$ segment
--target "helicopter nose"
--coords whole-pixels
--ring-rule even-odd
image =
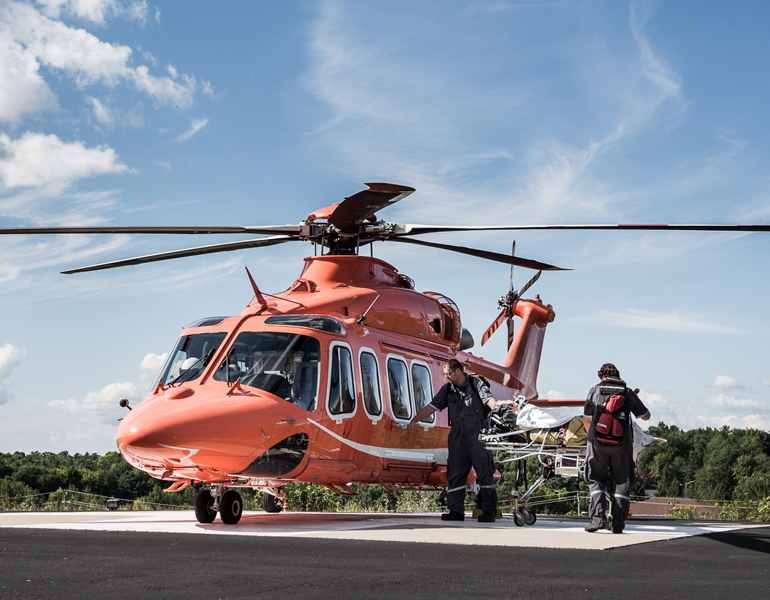
[[[136,408],[124,418],[118,429],[116,442],[121,450],[146,461],[173,463],[183,460],[184,464],[207,465],[210,461],[220,462],[223,455],[230,457],[236,462],[252,454],[267,437],[264,433],[268,423],[276,419],[270,403],[266,406],[262,398],[254,395],[243,398],[229,398],[226,404],[219,395],[197,392],[195,396],[181,400],[170,400],[163,398],[149,399]]]

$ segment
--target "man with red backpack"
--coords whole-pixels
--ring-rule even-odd
[[[630,490],[633,483],[634,468],[633,457],[633,430],[631,414],[643,420],[649,420],[651,414],[637,395],[638,389],[631,391],[620,377],[618,369],[610,362],[602,366],[598,372],[601,382],[589,391],[585,405],[583,421],[588,434],[586,469],[585,477],[590,489],[589,515],[592,520],[584,529],[589,532],[611,527],[612,533],[622,533],[630,502]],[[608,468],[615,486],[610,523],[606,516],[606,505],[605,490]]]

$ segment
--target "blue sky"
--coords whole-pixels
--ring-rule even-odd
[[[368,180],[412,185],[418,191],[379,216],[401,223],[463,224],[606,223],[770,223],[770,122],[767,117],[770,4],[759,2],[488,1],[440,2],[150,2],[130,0],[0,0],[0,225],[250,225],[296,223],[313,211],[360,190]],[[533,288],[558,314],[548,329],[538,384],[542,397],[584,397],[602,362],[615,362],[630,385],[640,387],[654,418],[685,427],[718,426],[770,428],[768,280],[769,234],[590,232],[524,232],[516,234],[517,254],[575,270],[544,274]],[[49,236],[0,238],[0,451],[105,451],[113,449],[121,396],[139,402],[182,326],[200,317],[239,313],[252,295],[243,267],[248,266],[264,291],[281,292],[296,278],[311,246],[299,243],[78,275],[59,275],[63,269],[222,240],[219,236]],[[482,356],[499,361],[504,354],[504,334],[479,348],[480,336],[497,314],[496,301],[508,288],[506,266],[402,244],[376,244],[374,253],[413,278],[419,290],[438,290],[455,299]],[[502,233],[437,234],[430,239],[508,253],[513,235]],[[517,268],[517,287],[533,274]]]

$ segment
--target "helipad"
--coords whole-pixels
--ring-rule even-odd
[[[261,536],[454,544],[599,550],[745,528],[751,525],[722,522],[629,519],[624,534],[618,535],[605,531],[590,534],[584,531],[585,519],[550,517],[540,517],[533,526],[517,527],[509,514],[491,524],[481,524],[467,517],[465,522],[442,523],[437,514],[301,513],[268,514],[260,512],[245,513],[238,525],[224,525],[218,519],[212,524],[199,524],[192,511],[119,512],[34,512],[0,513],[0,528],[34,528],[68,530],[175,533],[210,535]]]

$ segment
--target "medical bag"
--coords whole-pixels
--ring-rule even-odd
[[[598,407],[600,413],[595,425],[595,438],[600,444],[614,446],[620,444],[624,438],[624,427],[622,421],[628,419],[628,413],[625,407],[625,394],[612,394],[603,406]],[[625,385],[623,385],[623,391],[625,391]]]

